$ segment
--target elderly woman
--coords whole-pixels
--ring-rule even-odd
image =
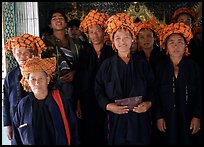
[[[24,90],[23,89],[20,80],[22,76],[20,72],[20,66],[22,66],[25,62],[25,61],[33,56],[40,56],[42,50],[46,50],[47,49],[45,45],[42,40],[38,37],[30,34],[21,34],[21,35],[9,38],[6,43],[5,46],[5,51],[7,54],[11,53],[14,57],[17,62],[17,66],[8,73],[5,78],[3,88],[3,95],[4,93],[3,102],[3,125],[6,127],[8,139],[11,140],[11,144],[13,144],[13,140],[12,137],[13,133],[12,126],[12,120],[18,104],[21,98],[27,95],[28,93]]]
[[[105,60],[102,64],[97,74],[95,82],[95,89],[96,97],[100,106],[106,113],[106,120],[105,124],[106,136],[108,140],[108,145],[132,145],[149,144],[150,142],[151,123],[150,118],[150,113],[149,109],[152,104],[153,93],[152,88],[154,78],[153,73],[147,61],[140,57],[135,54],[130,53],[132,43],[135,39],[136,32],[134,26],[133,21],[127,14],[123,13],[119,13],[112,16],[107,20],[107,32],[110,36],[110,40],[112,41],[112,46],[118,53],[112,57]],[[121,103],[118,103],[118,100],[121,100]]]
[[[157,66],[155,75],[156,81],[155,85],[156,89],[156,94],[155,117],[157,121],[157,127],[159,131],[161,131],[161,138],[157,139],[164,144],[194,144],[193,139],[199,131],[201,126],[201,119],[202,105],[201,101],[202,97],[201,88],[201,75],[199,67],[195,61],[185,57],[189,54],[187,45],[192,37],[192,33],[190,27],[182,23],[172,23],[164,28],[161,32],[160,39],[161,40],[160,44],[162,48],[166,49],[167,54],[168,58],[162,62]]]
[[[19,103],[17,110],[13,119],[14,129],[14,136],[15,144],[20,145],[72,145],[79,144],[76,119],[72,110],[69,100],[65,98],[59,91],[58,89],[51,91],[48,88],[52,75],[55,70],[56,66],[56,57],[43,59],[36,57],[26,61],[25,65],[21,66],[21,71],[23,76],[21,82],[23,86],[26,91],[30,92],[30,94],[23,98]]]

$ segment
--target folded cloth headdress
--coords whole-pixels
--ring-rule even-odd
[[[186,25],[183,23],[171,23],[171,24],[163,28],[160,32],[160,47],[164,49],[165,49],[166,41],[166,40],[171,34],[175,34],[175,33],[183,35],[183,36],[186,40],[186,42],[188,45],[190,41],[193,36],[190,26]],[[187,56],[189,55],[188,48],[187,46],[186,48],[185,55]]]
[[[81,31],[83,31],[86,35],[87,37],[88,35],[88,30],[90,26],[98,25],[102,28],[106,28],[105,23],[109,16],[108,14],[100,12],[97,10],[90,10],[90,11],[80,24],[80,27],[79,27]]]
[[[31,92],[31,90],[28,84],[27,80],[26,80],[29,73],[43,71],[47,73],[47,75],[51,77],[52,79],[52,75],[53,75],[56,68],[56,57],[48,58],[43,58],[43,59],[39,57],[35,56],[33,57],[28,59],[23,66],[20,67],[22,76],[22,78],[20,82],[21,82],[24,89],[25,90]]]
[[[47,48],[43,41],[42,41],[40,37],[35,36],[28,34],[21,34],[21,35],[9,38],[6,43],[4,48],[6,53],[14,52],[14,51],[15,48],[19,48],[24,47],[30,49],[34,52],[34,55],[38,55],[39,56],[41,54],[42,50],[46,50]]]
[[[195,11],[192,9],[187,8],[183,7],[184,8],[180,8],[175,11],[172,17],[172,22],[176,23],[178,18],[180,14],[189,14],[192,18],[193,22],[196,22],[197,17],[198,17]]]
[[[113,33],[114,35],[116,31],[121,28],[122,29],[128,29],[132,35],[134,41],[136,39],[135,35],[136,35],[138,31],[137,28],[135,30],[135,25],[133,21],[133,17],[132,19],[128,14],[124,13],[118,13],[114,15],[113,15],[110,17],[109,18],[106,22],[107,27],[105,31],[106,32],[108,33],[110,38],[111,42],[113,42]],[[113,49],[115,49],[115,47],[113,43],[112,44]]]
[[[138,31],[138,34],[140,30],[144,28],[145,29],[149,29],[153,31],[154,31],[155,35],[157,35],[157,37],[159,37],[159,33],[157,32],[161,29],[161,25],[163,24],[161,24],[154,19],[155,18],[150,18],[150,19],[146,21],[142,21],[141,23],[141,21],[135,24],[135,29],[138,29],[135,31]]]

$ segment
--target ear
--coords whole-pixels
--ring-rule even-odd
[[[48,27],[52,29],[52,25],[51,24],[47,25],[50,26]]]
[[[51,79],[49,75],[47,78],[47,84],[49,84]]]

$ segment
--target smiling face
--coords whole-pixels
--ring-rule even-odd
[[[15,48],[13,53],[14,57],[19,65],[20,66],[22,66],[25,62],[27,59],[31,58],[33,54],[32,53],[31,49],[26,48],[22,47],[20,48]]]
[[[139,33],[138,34],[138,45],[139,45],[141,49],[151,49],[153,48],[154,40],[154,35],[152,31],[148,29],[141,29]]]
[[[131,34],[128,30],[122,29],[118,29],[114,35],[113,37],[113,41],[115,46],[119,53],[122,52],[126,53],[130,52],[130,49],[132,45],[132,41],[133,39]]]
[[[167,50],[169,54],[171,57],[175,57],[182,58],[184,54],[185,50],[186,43],[185,42],[184,38],[179,34],[172,34],[167,40]]]
[[[67,24],[65,21],[65,19],[61,13],[56,12],[56,13],[53,14],[51,20],[51,24],[48,26],[54,30],[52,31],[59,30],[64,30],[66,28]]]

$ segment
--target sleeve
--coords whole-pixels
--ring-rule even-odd
[[[160,98],[158,94],[159,88],[159,78],[160,76],[159,71],[160,67],[159,66],[156,68],[155,75],[155,80],[154,91],[155,99],[154,97],[154,102],[152,106],[153,118],[155,120],[162,118],[161,107],[161,103]]]
[[[153,105],[154,101],[154,96],[155,98],[154,93],[154,80],[155,80],[154,76],[153,71],[150,64],[144,60],[143,61],[143,70],[147,83],[147,89],[145,101],[151,101]]]
[[[96,98],[100,107],[105,111],[106,111],[106,107],[108,103],[110,103],[105,91],[105,84],[104,82],[106,78],[105,78],[107,75],[109,63],[104,61],[98,71],[95,79],[95,92]]]
[[[62,99],[64,104],[67,117],[68,122],[70,127],[71,141],[71,145],[78,145],[80,144],[78,132],[78,125],[75,113],[74,114],[73,108],[71,104],[70,99],[68,99],[64,98],[63,94],[61,94],[61,95],[63,99]]]
[[[4,126],[8,126],[13,124],[11,124],[10,115],[10,108],[9,95],[10,91],[9,90],[9,77],[8,74],[5,78],[3,88],[3,95],[4,93],[3,100],[3,120]]]
[[[201,76],[201,71],[200,67],[196,64],[192,67],[196,70],[194,70],[195,72],[195,77],[196,89],[195,87],[196,91],[195,94],[196,94],[194,103],[194,107],[193,116],[200,118],[201,118],[202,114],[203,105],[202,107],[203,102],[202,99],[203,101],[202,97],[203,99],[202,86],[203,88],[202,82],[203,80]]]
[[[12,141],[13,145],[23,145],[22,141],[21,140],[20,135],[18,131],[18,128],[20,124],[20,122],[19,118],[21,117],[20,114],[20,105],[18,105],[17,110],[14,116],[13,120],[12,124],[13,122],[13,143]]]

